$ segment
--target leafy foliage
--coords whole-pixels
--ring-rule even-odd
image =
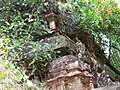
[[[13,65],[12,71],[16,71],[15,75],[18,77],[23,78],[25,74],[29,76],[29,78],[34,75],[41,76],[39,79],[45,78],[46,68],[56,57],[56,53],[53,46],[47,43],[43,43],[41,39],[43,35],[49,34],[50,30],[46,24],[44,20],[41,11],[43,10],[44,12],[44,2],[41,1],[43,0],[4,0],[0,6],[0,37],[3,41],[0,41],[0,56],[1,54],[0,59],[5,61],[3,62],[10,62],[7,64],[9,69],[10,68],[11,68],[13,62],[15,66],[15,67]],[[107,53],[108,57],[113,64],[114,65],[119,68],[120,66],[119,62],[120,58],[120,37],[119,39],[120,31],[120,18],[120,9],[114,1],[110,0],[70,0],[70,2],[63,5],[64,9],[65,9],[69,8],[72,12],[72,17],[74,17],[76,26],[83,30],[87,30],[91,32],[96,38],[96,40],[102,48],[104,48]],[[0,79],[5,77],[7,75],[5,74],[0,74]],[[116,74],[111,71],[110,72],[113,76]],[[19,72],[24,70],[24,73]],[[20,67],[20,71],[18,67],[18,65]],[[17,70],[15,69],[16,66]]]
[[[46,68],[51,62],[55,57],[55,53],[52,45],[48,44],[49,43],[44,43],[41,41],[36,41],[40,39],[38,38],[43,36],[41,35],[45,35],[48,34],[50,30],[46,24],[45,23],[43,19],[41,11],[42,11],[44,7],[44,3],[40,0],[19,0],[21,1],[15,0],[5,0],[0,8],[1,15],[0,16],[0,35],[3,40],[2,46],[0,48],[4,51],[1,53],[2,57],[1,59],[3,59],[14,64],[16,68],[20,67],[20,71],[25,72],[22,74],[28,75],[30,80],[31,79],[34,78],[31,76],[37,75],[39,79],[46,77],[44,76],[46,75],[42,74],[46,72]],[[37,37],[38,35],[39,37]]]
[[[120,64],[120,47],[119,37],[120,31],[120,18],[120,9],[116,3],[112,0],[88,0],[76,0],[73,4],[73,8],[74,10],[73,15],[76,19],[75,18],[76,24],[80,29],[82,29],[87,30],[91,32],[96,38],[96,40],[99,44],[104,50],[106,53],[106,55],[113,64],[115,66],[119,68],[120,67],[119,62]],[[115,74],[112,75],[115,76]]]

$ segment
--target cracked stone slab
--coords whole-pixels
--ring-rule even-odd
[[[62,47],[67,47],[69,43],[65,38],[64,36],[60,35],[59,36],[55,36],[44,39],[44,42],[46,42],[53,45],[54,47],[55,45],[55,49],[64,48]]]

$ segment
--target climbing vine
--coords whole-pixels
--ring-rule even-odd
[[[56,52],[54,51],[54,47],[48,43],[42,42],[41,37],[47,34],[51,31],[45,23],[42,16],[42,12],[44,8],[44,4],[43,1],[39,0],[19,0],[21,1],[15,0],[4,0],[1,5],[0,8],[1,15],[0,16],[0,36],[2,40],[0,44],[1,45],[0,48],[2,51],[0,51],[1,53],[1,59],[5,62],[9,62],[15,66],[23,75],[27,75],[29,79],[34,79],[32,78],[36,77],[40,80],[42,80],[42,78],[45,78],[45,74],[47,71],[46,67],[53,61],[56,56]],[[21,80],[26,78],[22,77]]]

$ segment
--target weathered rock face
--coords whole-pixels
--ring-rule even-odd
[[[71,55],[66,55],[68,56],[64,56],[59,58],[55,61],[53,63],[50,71],[53,77],[57,77],[65,75],[67,75],[72,72],[69,71],[75,70],[75,69],[79,71],[81,71],[83,67],[83,62],[81,61],[76,57]]]
[[[102,65],[100,65],[98,61],[102,61],[103,66],[104,66],[105,58],[104,54],[100,47],[96,44],[91,34],[90,34],[86,31],[82,30],[78,30],[77,26],[76,28],[75,26],[73,18],[68,14],[63,13],[63,14],[59,12],[59,10],[54,8],[54,3],[51,2],[50,1],[46,10],[47,11],[45,17],[47,21],[49,24],[50,29],[54,32],[54,35],[52,37],[48,37],[44,39],[44,43],[45,42],[49,43],[56,47],[53,49],[61,51],[62,56],[61,54],[60,56],[58,55],[59,58],[52,63],[49,69],[49,77],[46,85],[48,90],[89,90],[97,87],[110,85],[106,71],[103,70]],[[77,36],[77,40],[76,38]]]
[[[50,90],[86,90],[86,88],[88,89],[92,89],[94,87],[93,84],[93,75],[89,73],[86,69],[89,69],[88,65],[85,63],[84,63],[76,57],[72,55],[66,55],[68,56],[64,56],[59,58],[54,62],[53,63],[51,66],[50,71],[50,76],[52,76],[47,82],[47,89]]]
[[[46,42],[53,45],[54,47],[54,49],[59,49],[64,47],[68,47],[68,43],[64,36],[60,35],[56,36],[55,36],[44,39],[44,42]]]

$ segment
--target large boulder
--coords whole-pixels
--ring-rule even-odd
[[[57,60],[52,63],[51,67],[50,72],[54,79],[54,77],[56,77],[66,75],[68,75],[71,71],[77,69],[75,70],[82,71],[84,63],[81,61],[76,57],[72,55],[67,55],[62,57],[61,57],[57,59]]]

